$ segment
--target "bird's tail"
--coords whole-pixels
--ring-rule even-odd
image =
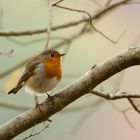
[[[8,94],[13,94],[11,93],[15,94],[23,87],[21,86],[16,86],[16,87],[9,91]]]

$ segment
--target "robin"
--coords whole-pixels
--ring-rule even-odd
[[[25,86],[29,88],[29,89],[35,93],[41,94],[46,93],[51,99],[51,96],[46,92],[48,92],[55,88],[60,81],[62,76],[61,61],[61,56],[65,55],[66,54],[61,54],[57,51],[52,49],[49,49],[44,51],[37,56],[32,59],[31,61],[26,64],[24,73],[23,74],[19,80],[17,84],[13,89],[8,92],[8,94],[16,94],[21,88]]]

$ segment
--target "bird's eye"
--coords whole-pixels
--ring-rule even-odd
[[[51,57],[54,57],[54,54],[51,54]]]

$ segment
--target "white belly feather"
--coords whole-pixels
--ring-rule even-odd
[[[37,68],[35,70],[35,75],[28,80],[26,84],[26,85],[29,89],[35,93],[45,93],[50,91],[56,87],[60,80],[57,79],[57,77],[53,77],[53,78],[46,77],[45,71],[44,70],[44,66],[43,64],[39,64]]]

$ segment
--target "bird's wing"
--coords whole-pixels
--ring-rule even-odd
[[[14,88],[8,92],[8,94],[12,94],[10,93],[16,94],[25,84],[30,77],[34,75],[34,71],[39,63],[40,63],[40,59],[38,59],[37,57],[35,58],[28,63],[25,67],[25,72],[24,73],[19,80],[15,88]]]

